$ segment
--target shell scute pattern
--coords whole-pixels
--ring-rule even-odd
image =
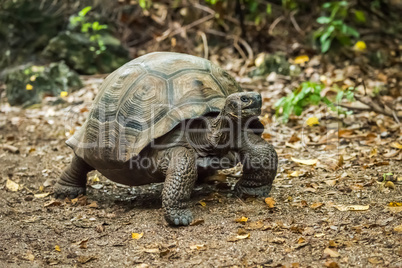
[[[167,133],[172,129],[182,120],[198,117],[210,112],[218,112],[223,108],[226,97],[232,93],[242,91],[234,79],[223,70],[204,59],[184,54],[164,52],[156,52],[138,58],[121,67],[107,77],[101,87],[87,121],[66,143],[73,148],[76,154],[94,165],[108,165],[108,163],[125,162],[135,156],[153,140]]]

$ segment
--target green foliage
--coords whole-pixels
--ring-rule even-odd
[[[99,54],[106,50],[105,44],[101,37],[103,30],[108,28],[108,26],[104,24],[100,24],[98,21],[90,22],[88,17],[86,16],[92,8],[91,6],[87,6],[78,13],[78,15],[74,15],[70,17],[69,22],[68,29],[75,29],[79,28],[82,33],[86,34],[91,41],[97,44],[96,46],[90,46],[90,51],[98,55]]]
[[[149,9],[152,5],[152,0],[139,0],[139,4],[141,8],[145,10]]]
[[[53,60],[64,60],[68,66],[79,72],[84,74],[105,73],[113,71],[125,63],[129,59],[127,50],[121,46],[120,41],[111,35],[108,30],[108,26],[99,22],[94,13],[91,14],[92,7],[88,6],[69,18],[68,31],[61,31],[58,35],[51,39],[43,52],[44,56]]]
[[[269,3],[264,2],[257,0],[243,0],[241,1],[245,8],[245,20],[249,21],[254,22],[255,25],[260,25],[264,19],[272,14],[272,5]],[[225,0],[205,0],[206,3],[213,6],[218,4],[219,3],[229,2],[231,1]],[[289,1],[291,2],[295,2],[292,0],[282,0],[285,2]],[[265,12],[261,12],[261,10],[265,10]]]
[[[82,87],[82,83],[78,75],[73,71],[63,62],[56,63],[52,63],[47,66],[39,66],[30,64],[21,68],[19,68],[8,70],[4,77],[8,102],[12,105],[25,105],[23,106],[31,105],[35,103],[40,103],[42,98],[44,95],[59,96],[62,91],[68,91],[72,89],[77,89]]]
[[[128,54],[127,50],[122,47],[119,40],[107,33],[101,35],[100,38],[107,48],[101,53],[96,53],[90,48],[95,46],[94,42],[90,40],[85,33],[78,32],[64,31],[52,39],[44,50],[43,55],[50,59],[63,60],[72,68],[80,73],[85,74],[104,73],[111,72],[118,68],[129,60]]]
[[[346,114],[350,113],[346,111],[337,106],[326,97],[321,96],[321,91],[325,88],[324,84],[307,81],[302,83],[299,88],[298,88],[287,96],[280,99],[274,104],[276,111],[276,116],[282,115],[282,119],[285,123],[288,121],[291,114],[300,115],[306,107],[313,105],[318,105],[322,103],[326,104],[330,109],[339,113]],[[335,101],[337,103],[341,101],[344,96],[350,101],[354,100],[353,94],[354,88],[350,88],[345,91],[338,88],[334,88],[334,90],[338,91]]]
[[[52,37],[55,36],[64,23],[63,16],[59,15],[65,10],[60,6],[59,1],[47,0],[41,0],[39,5],[38,1],[26,0],[0,0],[0,69],[19,64],[25,61],[27,57],[33,58],[37,52],[41,51]]]
[[[345,23],[349,13],[349,5],[347,1],[336,1],[324,3],[322,7],[325,12],[330,15],[318,17],[317,22],[323,25],[318,30],[314,32],[314,40],[319,39],[321,46],[321,52],[326,53],[330,48],[334,40],[338,41],[338,43],[344,46],[351,46],[351,37],[359,38],[359,33],[353,28],[349,26]],[[356,20],[363,22],[365,21],[364,13],[360,11],[356,11],[354,12]]]

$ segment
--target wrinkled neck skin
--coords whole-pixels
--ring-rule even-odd
[[[210,131],[207,135],[207,138],[212,148],[216,151],[221,151],[225,154],[229,150],[238,147],[238,142],[243,132],[245,123],[246,123],[247,119],[242,118],[233,114],[229,114],[224,111],[222,111],[216,118],[211,120],[210,125]]]

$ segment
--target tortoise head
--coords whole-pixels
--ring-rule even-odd
[[[230,95],[226,98],[225,107],[224,109],[226,114],[230,115],[231,117],[245,119],[252,117],[259,116],[261,112],[262,101],[261,94],[254,92],[237,92],[239,93],[234,93]]]

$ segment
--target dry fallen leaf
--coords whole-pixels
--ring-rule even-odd
[[[297,163],[303,164],[306,165],[313,165],[317,164],[318,160],[319,159],[297,159],[293,157],[291,157],[291,160]]]
[[[318,202],[316,203],[312,203],[314,204],[310,205],[310,209],[311,208],[315,209],[320,207],[324,205],[323,203]]]
[[[392,181],[389,181],[385,182],[384,186],[385,188],[394,189],[396,188],[394,183]]]
[[[243,216],[241,218],[235,219],[235,222],[242,223],[244,224],[245,223],[248,221],[248,218]]]
[[[246,233],[248,234],[237,235],[236,237],[238,240],[245,239],[250,237],[250,233]]]
[[[74,243],[74,245],[78,246],[78,247],[83,249],[87,249],[87,246],[88,238],[84,239],[84,240]]]
[[[402,232],[402,223],[401,225],[394,227],[394,231],[397,232]]]
[[[290,174],[288,175],[291,177],[299,177],[302,173],[299,171],[295,171]]]
[[[337,251],[330,248],[326,248],[324,251],[324,255],[326,255],[330,257],[335,258],[340,257],[340,255]]]
[[[378,152],[377,148],[373,148],[370,152],[369,157],[372,158],[372,157],[377,156]]]
[[[249,223],[244,227],[248,230],[254,230],[262,228],[264,225],[265,224],[261,221],[256,221],[258,222],[251,222]]]
[[[196,244],[198,245],[194,245],[190,246],[190,249],[195,250],[206,250],[206,248],[205,244]]]
[[[268,198],[265,198],[265,202],[268,206],[269,208],[273,208],[275,207],[275,203],[276,203],[274,199],[270,197],[266,197]]]
[[[369,209],[369,205],[334,205],[334,207],[338,209],[340,211],[362,211],[367,210]]]
[[[46,197],[50,194],[48,191],[47,193],[44,193],[34,194],[35,199],[36,198],[42,198]]]
[[[60,206],[62,203],[60,200],[52,200],[44,204],[44,208],[45,207]]]
[[[335,180],[326,180],[325,183],[330,186],[334,186],[335,185],[337,181]]]
[[[87,204],[87,207],[92,208],[98,208],[98,205],[96,201],[92,201],[88,206]]]
[[[339,268],[339,265],[335,262],[331,260],[329,260],[325,262],[324,265],[325,267],[332,268]]]
[[[20,185],[9,179],[7,179],[6,184],[6,188],[11,191],[15,191],[14,192],[19,190],[20,189]]]
[[[94,260],[97,258],[94,256],[79,256],[77,259],[78,262],[82,264],[84,264],[92,260]]]
[[[300,244],[304,243],[305,242],[306,242],[305,238],[301,237],[299,238],[297,243]]]
[[[190,224],[190,226],[194,226],[199,225],[204,223],[206,221],[203,219],[197,219],[193,220]]]
[[[393,144],[392,142],[390,146],[394,148],[401,149],[402,149],[402,145],[398,142],[393,142]]]
[[[381,260],[376,257],[371,257],[373,258],[368,258],[368,261],[372,264],[378,264],[382,263],[382,260]]]
[[[132,233],[132,239],[136,239],[137,240],[141,238],[142,238],[144,233],[143,232],[141,233]]]

